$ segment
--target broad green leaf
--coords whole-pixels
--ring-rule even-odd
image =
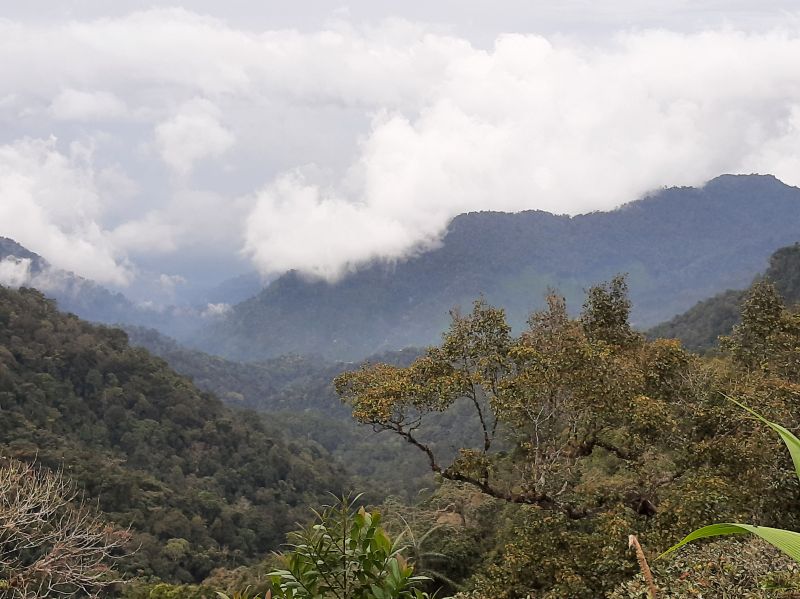
[[[789,451],[793,462],[798,479],[800,479],[800,440],[792,433],[781,425],[771,422],[750,408],[725,394],[726,399],[727,399],[745,410],[779,434]]]
[[[781,529],[753,525],[729,523],[711,525],[695,530],[678,543],[660,555],[659,559],[673,552],[687,543],[704,538],[736,534],[751,533],[758,536],[800,563],[800,533]]]

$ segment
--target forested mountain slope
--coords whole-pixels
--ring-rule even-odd
[[[328,491],[339,492],[348,485],[342,472],[319,445],[285,440],[279,429],[257,414],[234,411],[168,368],[165,362],[144,350],[131,347],[124,331],[90,324],[60,312],[37,291],[26,289],[16,291],[0,286],[0,453],[62,469],[118,524],[132,527],[139,550],[125,562],[129,571],[180,581],[201,580],[214,568],[248,562],[279,546],[296,520],[306,516],[307,506],[319,503]]]
[[[260,362],[239,362],[222,358],[184,347],[175,340],[162,334],[155,330],[142,327],[125,327],[132,345],[140,346],[167,361],[171,368],[188,377],[201,389],[214,393],[224,401],[236,405],[271,412],[284,411],[301,412],[309,409],[327,413],[334,413],[344,417],[347,413],[336,396],[332,384],[333,378],[352,365],[329,361],[317,356],[288,355]]]
[[[729,334],[734,326],[739,322],[741,305],[747,293],[746,289],[740,290],[728,290],[698,303],[687,311],[649,330],[647,335],[653,338],[679,338],[687,348],[699,351],[706,351],[715,346],[719,336]],[[791,305],[800,301],[800,243],[777,250],[771,257],[768,269],[757,280],[765,278],[773,282],[787,304]]]
[[[175,371],[190,378],[199,388],[213,393],[228,403],[269,412],[289,411],[300,412],[311,410],[349,418],[348,412],[342,405],[333,388],[332,380],[340,373],[353,367],[353,363],[330,361],[318,355],[287,355],[258,362],[240,362],[226,359],[182,346],[179,342],[152,329],[134,326],[125,326],[131,345],[139,346],[166,360]],[[401,351],[385,353],[368,357],[365,361],[406,365],[420,355],[423,349],[409,348]]]
[[[335,391],[333,381],[336,376],[353,367],[353,363],[332,362],[317,356],[284,356],[260,362],[236,362],[183,347],[178,342],[153,330],[140,327],[125,327],[132,345],[137,345],[166,360],[175,371],[190,378],[200,389],[212,392],[231,405],[248,407],[269,414],[269,418],[292,439],[308,439],[321,445],[355,477],[353,484],[365,491],[370,499],[382,500],[388,495],[401,495],[412,499],[421,487],[431,487],[433,483],[427,464],[417,456],[405,456],[402,443],[386,435],[379,435],[354,423]],[[419,349],[408,349],[403,351],[371,356],[369,362],[407,366],[423,352]]]
[[[156,328],[165,333],[178,336],[187,334],[203,325],[202,308],[183,306],[166,306],[157,308],[137,304],[121,293],[112,291],[93,281],[64,270],[53,267],[47,260],[11,239],[0,237],[0,285],[35,287],[50,298],[55,300],[60,310],[73,313],[87,320],[108,324],[122,323]]]
[[[293,272],[280,277],[257,296],[236,306],[226,319],[207,328],[193,343],[206,351],[239,359],[261,359],[289,353],[318,353],[341,360],[359,359],[377,351],[435,343],[448,322],[448,310],[457,305],[466,306],[481,293],[491,303],[505,307],[512,325],[518,330],[533,309],[540,307],[547,287],[558,288],[573,305],[581,305],[584,287],[627,271],[634,305],[632,320],[638,328],[652,325],[721,290],[746,286],[776,248],[795,242],[800,228],[800,189],[786,186],[772,176],[722,176],[699,188],[669,188],[610,212],[569,217],[534,211],[511,214],[486,212],[461,215],[453,220],[440,248],[393,265],[375,264],[350,275],[335,284],[307,280]]]

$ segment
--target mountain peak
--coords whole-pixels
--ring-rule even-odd
[[[773,175],[752,173],[753,174],[724,174],[716,177],[710,180],[700,188],[706,190],[718,188],[740,188],[744,186],[756,187],[760,186],[767,187],[791,189],[797,189],[788,185]]]

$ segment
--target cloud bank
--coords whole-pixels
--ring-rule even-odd
[[[533,35],[507,35],[499,38],[490,53],[467,48],[453,56],[412,113],[399,107],[377,111],[351,165],[334,185],[322,186],[296,176],[285,177],[260,192],[246,227],[246,250],[264,270],[298,268],[333,280],[367,258],[395,259],[436,244],[452,216],[465,211],[538,209],[571,214],[611,208],[665,185],[697,185],[724,172],[770,172],[789,184],[800,185],[800,37],[784,32],[755,35],[726,31],[689,35],[655,32],[620,35],[607,47],[586,47],[562,40],[553,42]]]
[[[0,122],[8,130],[0,146],[0,234],[12,237],[62,268],[120,286],[137,278],[137,263],[155,255],[177,273],[197,254],[244,255],[265,274],[294,269],[331,280],[372,259],[393,260],[436,246],[451,219],[462,211],[539,209],[570,214],[611,208],[666,185],[697,185],[722,173],[770,172],[789,184],[800,185],[800,27],[796,15],[785,28],[749,32],[728,27],[689,33],[660,30],[627,31],[588,42],[572,37],[505,33],[485,48],[437,28],[396,18],[360,27],[340,20],[318,31],[247,30],[181,9],[151,10],[115,18],[44,24],[0,21]]]
[[[132,271],[126,261],[118,255],[108,231],[98,223],[103,207],[94,182],[94,175],[86,149],[75,143],[67,154],[57,151],[55,138],[46,140],[23,139],[12,144],[0,146],[0,236],[10,237],[46,258],[57,268],[77,272],[101,282],[124,285],[131,279]]]
[[[0,260],[0,285],[17,288],[24,285],[30,281],[31,277],[30,273],[31,263],[30,259],[20,259],[13,256],[8,256]]]

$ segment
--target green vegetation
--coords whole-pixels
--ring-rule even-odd
[[[694,531],[664,553],[662,557],[671,553],[691,542],[699,539],[736,534],[750,533],[759,537],[782,551],[800,564],[800,533],[756,525],[725,523],[706,526]],[[796,474],[800,480],[800,440],[783,426],[769,421],[750,409],[735,400],[728,398],[751,414],[778,434],[788,449],[793,462]]]
[[[463,599],[629,599],[644,594],[636,558],[627,547],[628,534],[636,534],[651,559],[709,521],[760,523],[757,528],[735,525],[781,545],[773,530],[800,530],[800,474],[774,433],[795,444],[800,420],[800,314],[784,303],[797,287],[795,247],[776,253],[770,270],[787,275],[773,281],[759,280],[743,295],[736,324],[713,355],[694,355],[675,340],[649,339],[632,328],[628,281],[619,276],[589,289],[578,315],[555,292],[517,333],[504,312],[481,298],[467,314],[455,310],[440,343],[425,350],[377,356],[360,365],[296,356],[243,365],[184,348],[152,332],[136,329],[130,334],[229,403],[268,413],[229,408],[143,349],[131,348],[123,331],[90,325],[60,312],[36,291],[0,289],[0,439],[3,455],[62,471],[118,527],[130,526],[135,553],[120,562],[119,572],[134,580],[111,591],[128,599],[213,598],[218,590],[230,596],[397,598],[448,594]],[[687,546],[651,563],[658,587],[674,596],[789,597],[800,585],[794,562],[762,542],[730,538]],[[307,507],[323,505],[328,491],[339,494],[355,488],[366,491],[360,501],[324,508],[308,526]],[[763,419],[755,427],[726,396],[741,398]],[[282,562],[271,552],[280,548],[299,521]]]
[[[404,547],[400,539],[392,541],[381,527],[381,517],[378,511],[369,512],[357,506],[358,497],[352,500],[346,498],[318,513],[316,522],[305,529],[289,535],[295,549],[282,557],[284,568],[270,573],[278,598],[293,599],[422,599],[430,597],[418,588],[427,578],[413,575],[414,567],[402,555]]]
[[[478,301],[469,315],[456,315],[442,342],[409,366],[368,365],[337,377],[337,388],[357,420],[406,440],[410,451],[419,451],[441,478],[464,485],[460,491],[479,505],[439,551],[445,555],[461,542],[476,546],[465,576],[455,571],[445,573],[476,597],[513,599],[527,596],[589,598],[608,596],[638,569],[626,546],[627,535],[635,532],[647,549],[666,549],[686,530],[704,524],[710,517],[734,521],[757,516],[765,527],[796,529],[799,503],[798,482],[785,461],[774,462],[774,440],[769,432],[749,427],[721,393],[744,396],[761,411],[777,415],[791,427],[798,426],[797,398],[800,379],[800,329],[797,316],[784,307],[775,287],[765,282],[754,287],[745,302],[741,323],[723,345],[724,355],[706,361],[686,352],[673,340],[648,341],[631,329],[627,318],[629,307],[624,280],[619,278],[590,290],[579,319],[569,317],[563,298],[551,294],[548,309],[534,314],[522,334],[513,336],[501,310]],[[479,433],[448,455],[440,429],[427,429],[428,419],[467,406]]]
[[[404,454],[402,442],[381,436],[357,426],[350,418],[348,410],[337,398],[333,384],[333,378],[353,364],[329,362],[317,356],[286,356],[262,362],[241,363],[185,348],[154,330],[137,327],[125,327],[132,345],[137,345],[164,359],[179,373],[190,378],[200,389],[213,393],[232,406],[245,407],[268,413],[270,421],[290,438],[320,445],[349,472],[354,488],[362,489],[370,500],[379,501],[388,495],[399,495],[411,500],[421,489],[433,487],[434,481],[423,459]],[[408,349],[375,356],[369,361],[408,364],[420,354],[420,350]]]
[[[144,350],[131,348],[123,331],[90,325],[73,316],[62,314],[37,291],[0,289],[0,441],[4,455],[62,470],[111,520],[124,528],[131,525],[136,552],[120,566],[129,574],[180,582],[202,581],[214,568],[249,563],[278,547],[296,520],[305,518],[306,506],[319,503],[328,491],[340,491],[348,485],[342,472],[318,444],[284,438],[282,433],[256,414],[232,411],[214,397],[201,392]]]

